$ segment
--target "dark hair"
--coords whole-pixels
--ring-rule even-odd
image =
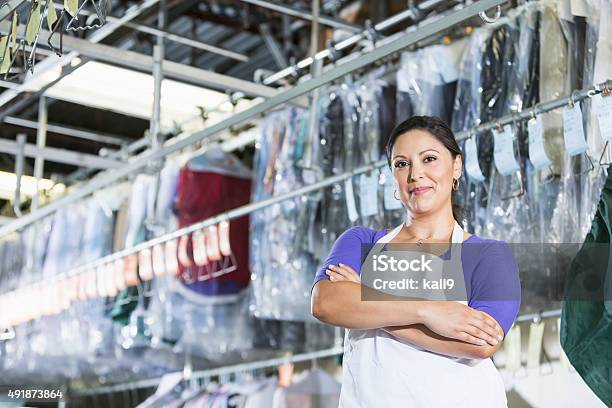
[[[392,131],[387,140],[385,149],[389,166],[391,169],[391,157],[393,147],[398,137],[412,130],[422,130],[428,132],[444,145],[450,151],[453,160],[458,156],[462,156],[462,153],[458,145],[454,135],[451,129],[444,121],[437,117],[427,116],[414,116],[397,125]],[[464,209],[457,202],[459,198],[457,191],[453,191],[451,198],[453,216],[457,222],[461,223],[464,217]]]

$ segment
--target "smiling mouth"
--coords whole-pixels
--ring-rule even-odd
[[[433,188],[429,187],[419,187],[411,190],[410,189],[410,194],[415,196],[419,196],[427,193],[428,192]]]

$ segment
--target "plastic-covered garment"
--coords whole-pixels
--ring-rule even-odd
[[[483,82],[482,121],[488,121],[523,109],[523,107],[533,105],[537,100],[537,57],[537,16],[535,8],[532,6],[524,9],[508,23],[495,30],[489,40],[483,60]],[[492,160],[494,144],[492,139],[486,136],[479,138],[479,152],[480,164],[484,174],[488,179],[488,193],[486,201],[480,201],[476,203],[487,207],[479,212],[484,214],[483,223],[475,227],[476,233],[488,237],[507,240],[511,242],[539,242],[539,231],[533,228],[533,212],[528,200],[534,196],[528,188],[537,188],[538,181],[531,183],[527,182],[527,163],[528,140],[527,129],[523,122],[511,127],[514,139],[512,155],[517,159],[520,170],[507,176],[501,175]]]
[[[612,347],[612,258],[612,168],[608,168],[608,175],[590,231],[587,235],[581,248],[572,263],[567,282],[566,300],[563,306],[560,335],[563,348],[573,366],[597,396],[608,406],[612,406],[612,384],[609,379],[609,374],[612,363],[612,356],[609,351]]]
[[[219,149],[214,149],[191,159],[180,171],[177,190],[176,206],[179,220],[179,227],[185,227],[235,208],[248,204],[250,198],[251,182],[251,173],[234,156]],[[229,236],[231,249],[237,263],[235,271],[215,278],[203,280],[209,275],[208,266],[198,266],[194,263],[189,267],[180,264],[180,276],[186,281],[185,277],[189,277],[193,280],[203,279],[196,282],[186,282],[191,290],[210,296],[238,293],[248,285],[250,280],[249,259],[249,216],[244,216],[230,221]],[[192,245],[188,245],[188,254],[191,250]]]
[[[397,116],[398,123],[414,115],[422,115],[437,116],[450,125],[452,120],[453,106],[457,86],[459,57],[463,54],[466,44],[463,39],[448,46],[437,45],[411,52],[402,53],[401,67],[397,73]]]
[[[545,101],[555,99],[569,94],[571,90],[569,78],[570,66],[568,44],[563,32],[556,5],[549,3],[539,3],[541,8],[540,49],[540,84],[539,88],[540,100]],[[544,130],[544,137],[546,154],[551,161],[551,170],[553,175],[559,175],[563,173],[565,155],[563,137],[563,116],[561,110],[553,110],[542,115]]]
[[[303,225],[308,226],[314,214],[313,202],[306,196],[278,203],[252,213],[250,231],[251,243],[250,262],[252,275],[253,299],[250,310],[259,318],[302,321],[312,319],[310,312],[310,287],[312,272],[317,267],[313,254],[308,251],[308,233],[313,229],[304,229]],[[304,185],[301,170],[294,159],[295,155],[296,141],[302,134],[303,126],[307,125],[307,112],[295,109],[289,109],[269,115],[263,122],[261,136],[256,145],[252,201],[260,201],[271,197],[290,192]],[[327,158],[332,160],[337,158],[330,153]],[[326,147],[320,149],[326,154]]]
[[[460,64],[459,75],[453,109],[451,127],[454,132],[464,131],[480,123],[482,90],[481,83],[483,53],[486,42],[490,35],[489,28],[479,28],[474,31],[469,40]],[[467,212],[466,216],[468,225],[478,225],[484,217],[481,210],[480,201],[485,194],[484,185],[471,179],[464,170],[463,178],[464,182],[460,183],[460,195],[463,199],[461,204],[466,208]],[[467,157],[465,147],[462,146],[464,160]],[[476,134],[473,138],[477,143],[479,138]],[[464,162],[464,169],[467,169]]]

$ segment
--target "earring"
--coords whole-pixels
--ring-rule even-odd
[[[399,201],[400,199],[400,197],[397,197],[396,194],[398,191],[396,190],[394,190],[394,194],[393,194],[395,199]]]
[[[458,190],[459,183],[459,179],[457,179],[453,178],[452,186],[452,190]]]

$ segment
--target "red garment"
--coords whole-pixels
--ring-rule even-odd
[[[250,203],[251,180],[218,173],[211,171],[194,171],[187,166],[181,169],[179,177],[176,205],[179,219],[179,227],[184,227],[246,204]],[[231,249],[237,261],[237,269],[227,274],[206,281],[190,284],[190,288],[207,295],[217,295],[235,293],[247,286],[250,280],[249,261],[249,217],[247,215],[230,221],[230,239]],[[208,276],[206,266],[200,267],[195,265],[188,268],[180,265],[180,277]],[[193,261],[192,245],[190,240],[187,251]]]

